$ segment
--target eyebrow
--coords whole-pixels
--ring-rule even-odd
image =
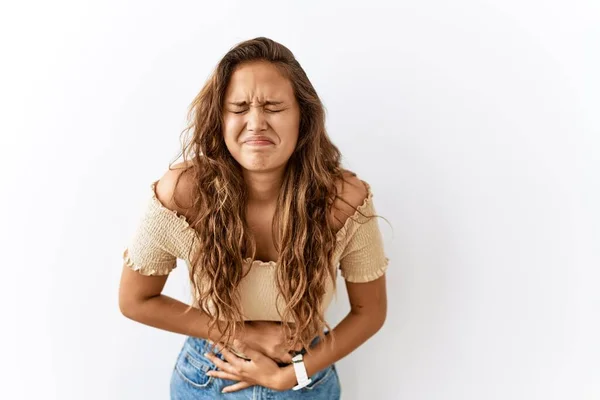
[[[271,105],[279,105],[285,103],[282,101],[266,101],[258,104]],[[244,106],[250,104],[246,101],[240,101],[238,102],[229,102],[229,104],[237,106]]]

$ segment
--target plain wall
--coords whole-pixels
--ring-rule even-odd
[[[122,252],[149,195],[150,182],[160,177],[177,154],[188,106],[222,56],[238,42],[263,35],[285,44],[294,52],[326,105],[328,133],[344,154],[344,165],[372,185],[376,210],[392,224],[380,223],[388,257],[388,318],[382,330],[338,364],[344,399],[476,400],[600,399],[599,246],[600,233],[599,136],[600,4],[593,1],[474,1],[336,2],[64,1],[3,2],[0,13],[1,201],[2,328],[0,332],[1,399],[167,399],[171,369],[185,337],[132,322],[120,314],[117,301]],[[164,293],[189,301],[186,270],[177,268],[168,282]],[[334,324],[349,310],[342,280],[339,294],[328,315]]]

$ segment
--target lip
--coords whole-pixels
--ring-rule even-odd
[[[250,145],[264,146],[267,145],[273,145],[274,143],[271,139],[265,136],[254,136],[245,140],[244,143]]]

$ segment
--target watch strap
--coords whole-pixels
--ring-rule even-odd
[[[292,362],[298,384],[292,388],[294,390],[298,390],[304,387],[313,381],[309,378],[308,379],[306,368],[303,359],[303,354],[298,354],[292,358]]]

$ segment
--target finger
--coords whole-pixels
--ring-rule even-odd
[[[204,355],[220,369],[229,373],[236,374],[236,369],[230,364],[229,363],[222,360],[213,354],[211,353],[205,353]]]
[[[216,346],[217,349],[224,357],[229,363],[238,369],[242,368],[243,365],[246,361],[234,354],[228,349],[223,345],[219,342]]]
[[[223,389],[222,392],[225,393],[233,392],[253,386],[253,385],[247,382],[242,381],[232,385],[228,386]]]
[[[241,381],[242,379],[243,378],[238,375],[233,374],[220,370],[212,370],[206,373],[206,375],[213,377],[237,381]]]
[[[254,360],[261,357],[265,357],[264,354],[256,350],[237,339],[234,339],[233,345],[235,346],[236,350],[240,351],[251,359]]]

